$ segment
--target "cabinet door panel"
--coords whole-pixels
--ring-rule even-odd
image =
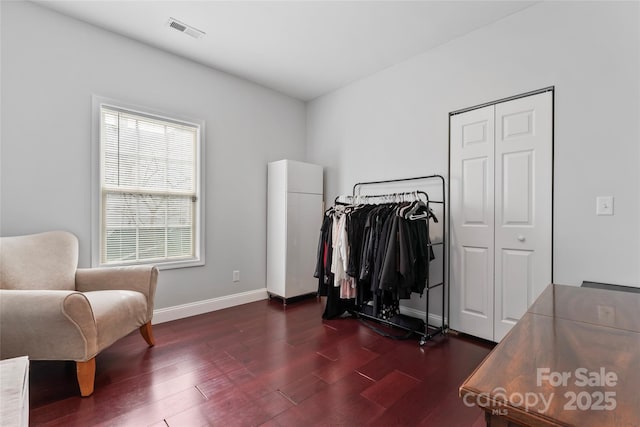
[[[317,279],[313,277],[316,261],[317,242],[322,213],[322,195],[301,193],[287,193],[287,278],[284,297],[289,298],[300,295],[317,292]]]

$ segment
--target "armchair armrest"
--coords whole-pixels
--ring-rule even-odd
[[[62,290],[0,290],[0,352],[2,358],[26,355],[35,360],[66,360],[85,361],[95,356],[97,352],[97,332],[94,316],[88,300],[82,293]]]
[[[80,268],[76,270],[76,290],[82,292],[105,290],[125,290],[138,291],[147,297],[148,315],[150,320],[153,312],[155,294],[157,282],[158,271],[157,267],[150,265],[136,265],[138,266],[114,267],[88,268]]]

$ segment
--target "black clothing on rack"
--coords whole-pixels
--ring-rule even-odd
[[[328,319],[338,317],[348,311],[355,316],[378,321],[420,335],[421,346],[429,339],[447,330],[445,304],[448,299],[448,289],[443,281],[436,284],[430,284],[430,261],[435,258],[433,245],[442,245],[442,273],[446,271],[444,232],[442,241],[435,243],[430,242],[429,222],[439,223],[429,204],[441,204],[445,213],[445,180],[440,174],[422,177],[361,183],[355,184],[352,198],[347,203],[336,200],[336,205],[325,213],[318,244],[316,271],[314,275],[318,280],[318,293],[327,297],[323,318]],[[422,191],[366,196],[355,195],[359,186],[426,179],[428,185],[438,179],[442,200],[430,200],[428,194]],[[400,300],[410,298],[413,292],[425,296],[425,320],[419,319],[400,314]],[[429,291],[442,285],[442,325],[437,327],[428,324],[429,312]],[[444,218],[441,230],[446,230]]]
[[[325,310],[322,316],[325,319],[332,319],[340,316],[353,307],[353,302],[340,298],[340,289],[334,286],[334,275],[331,271],[333,253],[332,248],[333,243],[332,238],[333,217],[330,209],[325,214],[322,225],[318,247],[318,257],[315,270],[314,275],[318,280],[318,295],[327,297]]]
[[[378,205],[354,205],[339,209],[329,209],[325,215],[318,244],[316,270],[315,277],[319,278],[318,294],[329,297],[325,318],[338,317],[353,304],[361,305],[372,300],[374,296],[378,296],[382,304],[375,312],[386,318],[390,318],[399,313],[399,299],[410,299],[412,291],[422,295],[426,284],[426,267],[428,262],[434,258],[433,251],[428,251],[429,243],[425,218],[412,219],[402,216],[404,208],[410,208],[411,204],[406,202]],[[332,234],[335,215],[346,215],[346,232],[349,255],[346,272],[356,283],[356,300],[352,303],[342,303],[334,299],[341,299],[335,289],[339,284],[334,282],[334,275],[331,271],[335,239],[340,238]],[[428,216],[436,218],[431,211]]]

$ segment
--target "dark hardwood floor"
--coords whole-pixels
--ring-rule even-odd
[[[283,307],[278,300],[262,301],[154,326],[156,346],[150,349],[136,331],[98,355],[95,390],[91,397],[79,398],[74,363],[32,361],[30,373],[30,424],[52,426],[233,426],[447,426],[482,427],[484,417],[479,409],[466,407],[458,396],[458,387],[490,351],[491,345],[451,335],[439,337],[420,348],[415,340],[398,341],[379,336],[355,319],[321,320],[323,303],[311,298]]]

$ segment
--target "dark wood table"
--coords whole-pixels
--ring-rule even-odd
[[[459,391],[466,405],[478,405],[485,411],[487,426],[616,426],[640,426],[640,294],[551,284],[542,294],[503,340],[494,349],[462,385]]]

